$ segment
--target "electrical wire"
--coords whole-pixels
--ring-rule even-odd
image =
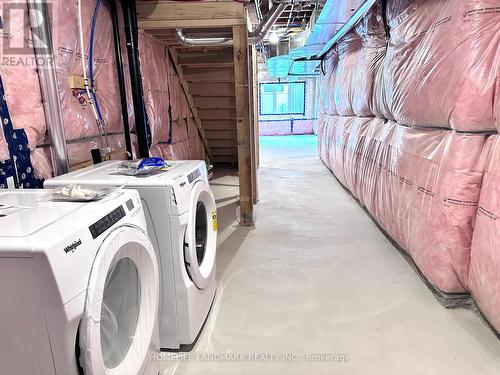
[[[103,136],[105,140],[105,145],[107,149],[109,149],[106,134],[104,128],[104,123],[99,115],[96,105],[93,99],[95,96],[95,91],[93,96],[90,89],[89,80],[86,73],[85,54],[85,47],[83,33],[83,29],[81,0],[77,0],[78,14],[78,20],[79,34],[81,54],[84,83],[85,90],[94,115],[95,120],[101,132],[101,136]],[[94,64],[90,60],[90,65]],[[99,4],[101,2],[98,0]],[[96,6],[97,9],[97,3]],[[93,86],[92,89],[93,92]]]
[[[107,148],[110,152],[107,137],[107,133],[105,129],[105,123],[100,108],[98,99],[95,91],[94,80],[93,59],[94,39],[97,19],[99,10],[102,0],[97,0],[92,20],[89,44],[89,69],[90,81],[92,90],[91,91],[92,95],[100,122],[102,125],[102,132],[104,137],[106,149]]]
[[[99,10],[101,4],[101,0],[97,0],[92,20],[91,26],[89,46],[89,70],[90,80],[92,91],[91,91],[96,106],[97,112],[101,121],[103,121],[102,113],[101,113],[98,102],[94,87],[94,81],[93,60],[93,56],[94,38],[95,34],[96,22]]]

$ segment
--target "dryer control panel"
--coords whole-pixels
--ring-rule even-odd
[[[120,206],[96,222],[89,227],[89,229],[92,235],[93,239],[95,239],[102,234],[108,229],[110,228],[124,217],[125,217],[125,211],[122,205]]]

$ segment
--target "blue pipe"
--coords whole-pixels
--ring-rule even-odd
[[[89,68],[90,78],[92,89],[92,95],[100,121],[103,122],[103,119],[96,94],[94,90],[94,83],[93,60],[93,53],[94,39],[96,24],[97,19],[100,6],[102,0],[97,0],[93,15],[91,26],[90,38],[89,45]]]

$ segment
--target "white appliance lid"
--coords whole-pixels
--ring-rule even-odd
[[[105,181],[106,185],[119,186],[140,186],[165,185],[166,182],[173,181],[186,175],[200,164],[200,161],[193,161],[167,161],[172,166],[166,172],[149,176],[139,177],[115,174],[112,172],[118,168],[122,161],[108,161],[95,165],[90,166],[73,172],[50,179],[45,181],[45,187],[56,186],[60,186],[61,182],[66,183],[83,184],[81,185],[91,184],[95,185]]]
[[[0,237],[25,237],[30,235],[83,207],[87,203],[69,202],[55,202],[51,200],[52,194],[51,190],[11,191],[0,191]]]

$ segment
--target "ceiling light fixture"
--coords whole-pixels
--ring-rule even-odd
[[[278,44],[280,41],[280,36],[275,32],[271,32],[269,36],[269,42],[272,44]]]

